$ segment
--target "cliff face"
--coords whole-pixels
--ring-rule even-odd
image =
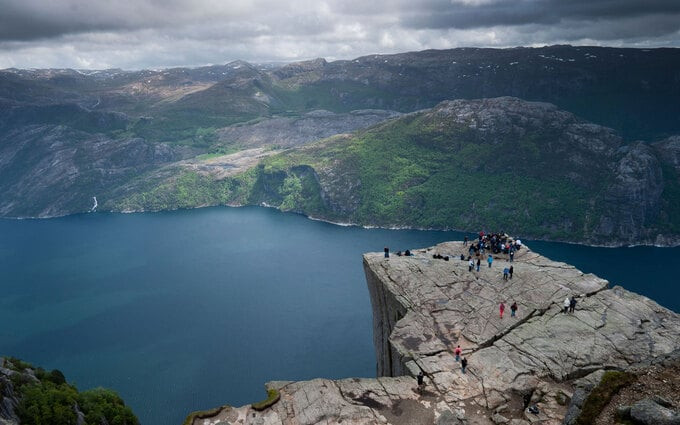
[[[479,272],[468,270],[468,262],[455,259],[468,248],[453,242],[414,252],[414,256],[384,258],[382,253],[364,254],[364,264],[374,312],[374,337],[377,359],[378,379],[317,380],[292,383],[270,383],[267,387],[280,389],[281,399],[263,412],[256,412],[249,407],[225,408],[212,418],[195,420],[193,424],[236,423],[308,424],[317,423],[468,424],[532,423],[559,424],[564,420],[569,402],[584,382],[597,381],[604,370],[620,370],[677,354],[680,344],[680,316],[643,297],[616,286],[610,289],[607,281],[582,272],[570,265],[552,261],[524,248],[518,252],[512,264],[501,254],[490,267],[484,261]],[[452,353],[458,344],[469,363],[464,374]],[[575,313],[564,313],[562,305],[565,297],[577,298]],[[413,377],[422,371],[425,376],[425,387],[419,390]],[[504,280],[502,270],[512,265],[513,279]],[[512,302],[519,304],[516,317],[509,316]],[[502,319],[498,308],[501,301],[508,307]],[[450,261],[433,258],[433,254],[450,255]],[[528,405],[536,405],[539,414],[528,413]]]

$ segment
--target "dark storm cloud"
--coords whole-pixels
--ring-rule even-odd
[[[302,60],[312,58],[347,59],[369,54],[469,46],[502,47],[567,43],[641,47],[680,46],[680,0],[289,0],[90,0],[0,0],[0,68],[12,67],[137,68],[200,65],[241,59],[253,62]]]
[[[240,1],[224,2],[213,0],[120,0],[111,1],[91,0],[61,0],[55,1],[33,0],[0,0],[0,41],[26,41],[89,32],[143,30],[141,29],[181,27],[187,24],[213,21],[217,19],[229,19],[237,18],[252,10],[259,1],[249,2]]]
[[[401,22],[407,27],[425,29],[442,29],[447,28],[466,29],[499,26],[513,26],[534,24],[551,25],[566,21],[613,21],[625,18],[660,15],[680,16],[680,1],[676,0],[539,0],[493,1],[459,1],[433,0],[413,4],[410,10],[402,15]],[[680,19],[675,27],[680,29]]]

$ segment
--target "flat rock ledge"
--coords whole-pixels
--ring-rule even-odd
[[[215,417],[194,420],[194,424],[208,425],[245,424],[509,424],[559,424],[563,422],[577,382],[599,379],[603,370],[623,369],[677,352],[680,347],[680,316],[645,297],[628,291],[592,274],[585,274],[571,265],[549,260],[523,246],[510,264],[506,255],[496,254],[491,268],[482,257],[480,272],[468,271],[468,262],[458,259],[468,251],[462,242],[446,242],[431,248],[413,251],[414,256],[392,256],[387,260],[381,252],[364,254],[364,267],[373,308],[378,378],[322,379],[297,382],[269,382],[266,387],[280,390],[280,402],[258,413],[249,406],[237,408],[225,407]],[[452,351],[459,344],[469,363],[465,374]],[[578,302],[574,313],[563,313],[564,298],[575,296]],[[503,280],[503,269],[513,264],[513,279]],[[414,378],[422,370],[426,383],[419,389]],[[510,317],[510,306],[515,301],[519,307],[516,317]],[[502,301],[506,306],[505,315],[500,319],[499,306]],[[433,258],[434,254],[449,255],[449,261]],[[528,406],[537,406],[538,414],[529,412]]]

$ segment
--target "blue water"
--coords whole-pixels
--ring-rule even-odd
[[[270,380],[297,380],[321,377],[375,376],[371,307],[361,262],[362,252],[424,247],[446,240],[463,238],[461,232],[399,231],[336,226],[262,208],[211,208],[197,210],[139,214],[91,214],[44,220],[0,220],[0,355],[13,355],[49,369],[58,368],[81,389],[102,386],[117,390],[145,425],[180,424],[188,412],[224,404],[243,405],[265,397],[263,383]],[[553,259],[566,261],[654,299],[680,312],[679,281],[667,268],[680,254],[680,248],[665,249],[646,247],[612,249],[530,241],[532,248]]]

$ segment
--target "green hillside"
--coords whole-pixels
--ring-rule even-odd
[[[672,236],[680,221],[669,198],[679,187],[674,166],[659,159],[662,155],[646,143],[626,143],[610,129],[586,122],[549,104],[526,102],[512,97],[480,100],[444,102],[432,109],[407,115],[349,135],[339,135],[316,143],[268,157],[246,172],[220,180],[204,174],[184,171],[159,183],[140,188],[114,205],[113,209],[163,209],[222,204],[264,204],[328,220],[366,225],[475,230],[483,227],[534,237],[605,244],[630,243],[653,240],[658,233]],[[661,145],[667,150],[675,149],[677,141]]]

